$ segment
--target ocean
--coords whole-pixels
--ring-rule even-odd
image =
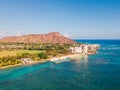
[[[97,54],[84,57],[85,58],[76,57],[76,59],[58,64],[56,64],[49,62],[44,63],[40,64],[36,64],[27,66],[21,66],[0,70],[0,90],[120,90],[120,40],[75,40],[75,41],[83,43],[100,44],[100,49],[99,49]]]

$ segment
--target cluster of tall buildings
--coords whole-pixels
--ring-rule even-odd
[[[82,45],[75,47],[70,47],[70,52],[73,54],[80,54],[84,53],[85,54],[89,54],[96,53],[97,50],[100,46],[97,44],[82,44]]]

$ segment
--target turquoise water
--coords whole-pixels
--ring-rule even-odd
[[[0,70],[0,90],[120,90],[120,41],[118,40],[77,40],[75,41],[86,43],[97,43],[101,45],[101,47],[98,52],[98,54],[89,56],[84,58],[81,58],[77,57],[76,60],[69,61],[58,64],[56,64],[49,62],[41,64],[37,64],[28,66],[22,66]]]

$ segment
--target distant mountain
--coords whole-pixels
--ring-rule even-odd
[[[62,35],[58,32],[51,32],[47,34],[31,34],[19,36],[15,36],[5,37],[1,39],[0,38],[0,42],[5,42],[18,43],[16,42],[23,43],[61,43],[59,44],[68,43],[76,43],[74,41]]]

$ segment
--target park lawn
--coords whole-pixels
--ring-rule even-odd
[[[2,50],[4,51],[0,51],[0,58],[4,57],[13,56],[22,55],[24,53],[34,54],[42,52],[43,52],[45,51],[35,50],[12,50],[14,51]]]
[[[17,54],[22,55],[23,53],[36,54],[36,53],[45,52],[41,50],[19,50]]]

